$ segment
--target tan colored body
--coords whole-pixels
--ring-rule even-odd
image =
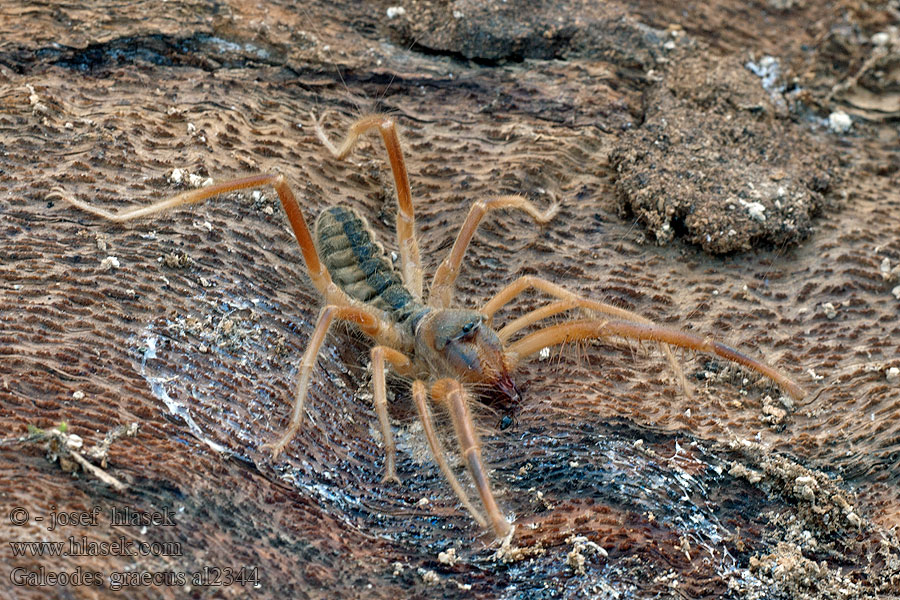
[[[503,196],[474,203],[449,253],[436,270],[427,298],[423,296],[423,281],[408,176],[394,120],[381,114],[355,121],[340,148],[331,143],[316,120],[317,136],[337,159],[346,157],[364,132],[377,128],[386,146],[397,189],[399,268],[396,272],[363,219],[350,209],[329,208],[318,218],[315,243],[302,212],[283,176],[275,174],[254,175],[190,191],[150,206],[114,214],[55,191],[55,195],[88,212],[116,222],[150,216],[175,207],[198,202],[231,191],[270,185],[275,188],[298,242],[312,282],[325,301],[301,362],[290,422],[284,434],[267,446],[276,457],[294,437],[302,423],[305,402],[317,356],[334,319],[351,322],[376,342],[371,351],[375,407],[385,445],[385,479],[397,480],[394,443],[387,410],[385,370],[388,363],[399,374],[413,379],[411,391],[431,452],[455,493],[480,526],[490,526],[500,538],[512,531],[494,496],[469,407],[468,385],[493,388],[515,399],[519,397],[510,375],[523,360],[544,348],[581,339],[613,337],[660,342],[686,393],[688,387],[668,345],[678,346],[713,354],[740,364],[776,382],[796,400],[805,397],[805,391],[780,372],[719,343],[680,331],[662,327],[635,313],[576,295],[549,281],[530,276],[521,277],[498,292],[477,311],[451,308],[455,283],[466,249],[483,217],[490,211],[507,207],[524,211],[537,223],[548,223],[558,211],[556,204],[543,213],[521,196]],[[459,448],[487,516],[474,505],[447,462],[431,416],[428,383],[433,402],[444,405],[452,420]],[[553,297],[552,301],[525,314],[495,332],[492,322],[496,313],[530,288]],[[541,328],[511,343],[511,338],[526,328],[540,325],[542,319],[577,309],[587,316]]]

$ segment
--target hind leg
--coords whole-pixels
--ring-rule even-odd
[[[291,417],[287,428],[277,441],[265,444],[262,449],[269,450],[274,458],[278,456],[284,448],[298,432],[302,423],[304,406],[311,380],[312,372],[317,357],[323,344],[325,336],[335,318],[354,323],[367,335],[375,337],[389,329],[390,325],[382,321],[374,312],[359,307],[327,305],[321,310],[307,348],[302,358],[295,388],[294,401]]]
[[[335,146],[325,133],[319,120],[313,116],[317,136],[335,158],[344,159],[353,149],[361,136],[370,130],[377,128],[386,147],[395,182],[398,204],[397,227],[397,242],[400,253],[401,273],[403,281],[415,298],[421,301],[423,289],[423,275],[418,244],[415,234],[415,221],[409,179],[395,120],[385,115],[371,115],[357,120],[349,127],[346,137],[339,147]]]

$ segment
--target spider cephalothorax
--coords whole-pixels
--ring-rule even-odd
[[[460,382],[476,384],[494,389],[513,401],[519,401],[519,395],[511,376],[507,357],[497,333],[486,324],[486,317],[477,311],[462,309],[435,309],[422,318],[416,329],[416,355],[428,363],[432,373],[447,377],[456,377]]]
[[[227,192],[264,186],[274,186],[296,237],[312,282],[325,300],[301,363],[291,417],[285,433],[267,446],[276,457],[296,434],[302,424],[304,405],[319,350],[334,319],[351,322],[374,341],[371,352],[375,406],[385,446],[385,479],[397,480],[394,442],[387,410],[385,375],[387,363],[398,373],[412,379],[412,397],[421,420],[430,449],[449,484],[476,521],[502,537],[512,529],[496,502],[481,456],[480,444],[469,408],[469,395],[463,384],[479,389],[492,388],[517,401],[519,396],[510,375],[522,361],[545,348],[577,340],[612,337],[659,342],[685,387],[684,379],[668,345],[674,345],[716,355],[742,365],[771,379],[797,400],[805,396],[803,389],[777,370],[724,345],[692,334],[660,326],[633,312],[574,294],[547,280],[532,276],[521,276],[495,294],[477,311],[451,308],[455,283],[467,247],[486,212],[504,207],[523,211],[537,223],[549,223],[559,208],[555,205],[542,212],[521,196],[503,196],[474,202],[448,256],[440,263],[425,297],[408,176],[394,120],[381,114],[356,120],[341,147],[334,147],[316,120],[316,135],[337,159],[346,157],[364,132],[377,129],[385,143],[397,188],[399,271],[385,255],[365,220],[350,208],[337,206],[324,210],[317,220],[315,239],[309,229],[300,207],[282,174],[262,174],[224,182],[187,192],[156,204],[115,214],[67,196],[57,188],[53,194],[90,213],[118,222],[149,216],[180,205],[195,203]],[[444,406],[452,419],[458,446],[488,517],[476,508],[450,468],[436,435],[427,401],[427,395]],[[554,299],[526,313],[496,331],[491,327],[495,313],[531,288]],[[582,316],[540,328],[545,319],[577,309]],[[531,326],[538,329],[512,342],[510,338]]]

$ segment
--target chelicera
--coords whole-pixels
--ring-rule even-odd
[[[796,400],[805,397],[804,390],[781,372],[718,342],[656,324],[634,312],[572,293],[548,280],[532,276],[519,277],[488,299],[478,311],[453,307],[455,284],[467,248],[484,215],[499,208],[521,210],[538,224],[549,223],[558,212],[556,203],[543,211],[521,196],[509,195],[479,200],[472,206],[449,253],[438,266],[425,295],[409,180],[395,121],[386,115],[370,115],[353,122],[341,146],[335,146],[326,135],[319,120],[313,117],[317,136],[336,159],[345,159],[365,132],[378,131],[384,141],[395,181],[398,205],[396,232],[399,255],[399,271],[388,258],[365,219],[350,207],[334,206],[323,210],[315,222],[314,236],[293,193],[282,174],[260,174],[209,185],[148,206],[114,213],[71,198],[59,189],[54,193],[84,211],[115,222],[129,221],[238,190],[270,186],[275,189],[295,235],[312,283],[325,300],[300,365],[290,421],[283,435],[265,445],[276,458],[299,431],[316,360],[330,326],[337,320],[352,323],[372,340],[373,397],[385,449],[385,480],[398,480],[395,463],[396,451],[388,414],[385,375],[387,364],[398,374],[412,381],[411,395],[432,454],[452,489],[480,526],[491,527],[497,536],[505,537],[512,527],[496,502],[469,406],[473,396],[493,391],[516,401],[520,397],[511,375],[526,359],[548,347],[580,340],[614,337],[659,342],[685,387],[684,379],[669,346],[681,347],[726,358],[770,379]],[[458,448],[480,498],[481,508],[476,506],[449,466],[434,426],[429,400],[445,407],[452,420]],[[551,300],[495,330],[493,322],[496,313],[531,289],[550,296]],[[540,328],[543,320],[577,309],[578,315]],[[526,328],[531,333],[514,338]]]

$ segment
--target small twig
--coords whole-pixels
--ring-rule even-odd
[[[831,102],[835,96],[844,92],[857,85],[859,81],[872,67],[877,61],[887,55],[887,48],[876,47],[855,74],[840,82],[834,85],[826,98],[826,102]]]
[[[138,426],[136,422],[129,425],[121,425],[112,430],[108,431],[103,441],[98,444],[86,452],[86,455],[94,461],[100,461],[101,468],[106,468],[107,455],[110,447],[115,441],[122,437],[131,437],[137,432]]]
[[[66,423],[62,423],[58,428],[47,431],[29,426],[29,435],[13,440],[3,440],[3,442],[30,442],[47,441],[48,459],[52,462],[59,462],[61,467],[65,471],[76,471],[78,467],[73,465],[72,460],[84,471],[90,474],[118,491],[124,491],[128,486],[105,471],[108,451],[112,443],[123,436],[133,436],[138,430],[138,422],[127,426],[122,425],[108,432],[102,442],[84,452],[90,459],[101,462],[99,467],[91,462],[79,451],[83,445],[83,441],[80,436],[67,433]]]
[[[126,485],[107,473],[102,469],[92,464],[78,452],[74,450],[68,450],[73,459],[81,466],[83,470],[91,474],[100,480],[109,485],[118,491],[124,491],[128,487]]]

